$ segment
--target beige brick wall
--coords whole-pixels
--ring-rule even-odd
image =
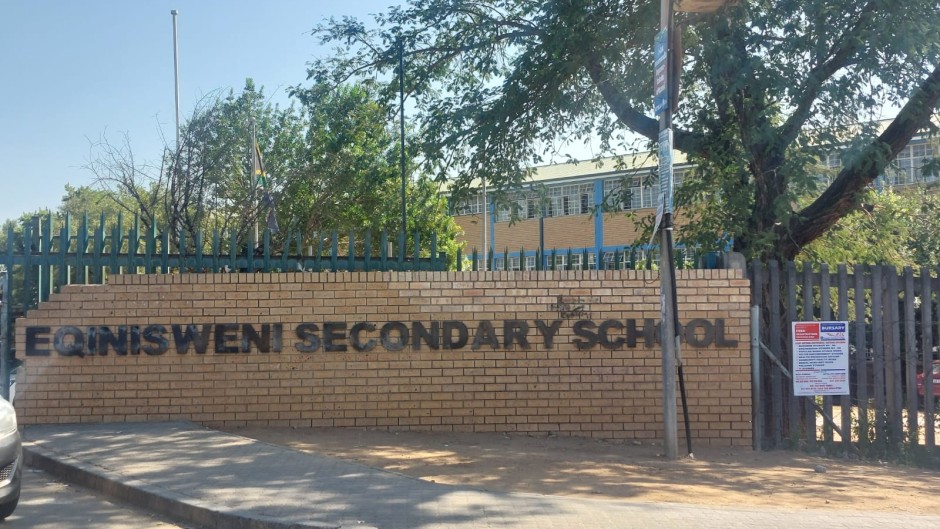
[[[579,350],[574,322],[659,319],[659,275],[641,271],[551,272],[417,272],[148,275],[115,276],[104,286],[68,286],[16,323],[17,354],[26,367],[18,379],[17,407],[21,423],[104,422],[190,420],[210,426],[270,425],[303,427],[318,426],[480,432],[542,432],[612,439],[660,439],[662,434],[662,397],[659,346],[606,348],[601,344]],[[692,432],[697,444],[750,446],[749,283],[737,271],[679,271],[678,288],[681,321],[723,319],[726,341],[737,341],[736,347],[683,347]],[[423,323],[462,322],[470,331],[464,348],[421,348],[355,350],[349,332],[356,322],[374,322],[377,330],[360,332],[358,344],[380,339],[380,327],[394,321]],[[177,352],[172,326],[194,325],[211,333],[206,352]],[[529,327],[524,348],[517,339],[505,347],[504,320],[523,320]],[[492,321],[499,346],[472,347],[480,322]],[[561,322],[551,349],[537,331],[535,321]],[[308,324],[317,324],[320,348],[310,353],[298,349],[313,342],[297,335]],[[108,327],[116,342],[121,325],[129,331],[121,346],[90,347],[108,341],[100,327]],[[336,326],[334,344],[347,346],[347,351],[326,351],[326,322]],[[266,323],[270,340],[244,340],[246,323],[261,336]],[[258,341],[269,346],[269,352],[259,352]],[[72,347],[84,355],[62,355]],[[613,331],[610,338],[623,337],[626,331]],[[159,336],[168,342],[160,354]],[[274,342],[280,328],[280,349]]]

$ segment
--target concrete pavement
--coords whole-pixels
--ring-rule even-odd
[[[579,499],[488,491],[481,488],[442,485],[338,459],[309,454],[188,423],[139,423],[32,425],[23,428],[24,448],[28,465],[145,508],[172,515],[185,522],[211,528],[242,529],[364,528],[397,529],[660,528],[782,528],[873,529],[889,526],[940,527],[940,517],[871,512],[851,513],[845,511],[710,507],[698,505]]]

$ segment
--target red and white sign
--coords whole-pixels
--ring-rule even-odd
[[[792,322],[793,363],[792,367],[794,395],[799,396],[832,395],[849,395],[849,381],[848,322],[824,321],[826,322]]]

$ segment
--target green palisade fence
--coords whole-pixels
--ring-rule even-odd
[[[257,244],[252,233],[246,242],[239,243],[233,232],[227,236],[215,231],[207,237],[201,230],[191,239],[183,231],[172,242],[168,231],[159,232],[156,228],[142,230],[137,217],[127,229],[121,216],[114,225],[107,227],[103,216],[97,228],[91,229],[86,217],[76,228],[68,215],[56,225],[51,216],[36,218],[25,225],[21,235],[9,227],[0,262],[8,274],[3,296],[12,317],[24,313],[64,285],[103,283],[110,274],[138,274],[264,272],[417,271],[443,271],[447,269],[448,256],[437,251],[437,238],[432,236],[429,252],[421,252],[418,234],[411,237],[414,247],[407,248],[404,232],[391,237],[383,230],[380,245],[376,248],[370,230],[362,234],[333,232],[306,239],[301,233],[288,232],[275,244],[269,231],[265,230]],[[397,241],[397,245],[388,245],[389,240]]]

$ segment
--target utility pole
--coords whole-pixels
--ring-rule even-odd
[[[672,261],[672,128],[671,104],[672,84],[671,74],[673,53],[671,49],[673,12],[671,0],[661,0],[660,5],[661,10],[660,27],[654,46],[654,105],[659,116],[659,172],[662,228],[660,249],[662,378],[663,392],[664,450],[667,458],[673,460],[677,458],[676,356],[680,338],[675,331],[677,319],[675,272]]]
[[[661,289],[661,332],[663,395],[664,448],[667,459],[677,459],[677,422],[676,389],[677,371],[683,405],[688,453],[692,455],[691,430],[685,392],[680,344],[681,328],[678,318],[677,292],[673,253],[673,177],[672,148],[673,139],[672,114],[678,101],[678,76],[675,72],[681,71],[681,64],[676,64],[678,53],[675,47],[674,1],[676,11],[706,13],[737,4],[737,0],[660,0],[660,30],[657,34],[654,45],[654,109],[659,118],[659,153],[660,209],[657,213],[656,226],[661,224],[660,267]]]

